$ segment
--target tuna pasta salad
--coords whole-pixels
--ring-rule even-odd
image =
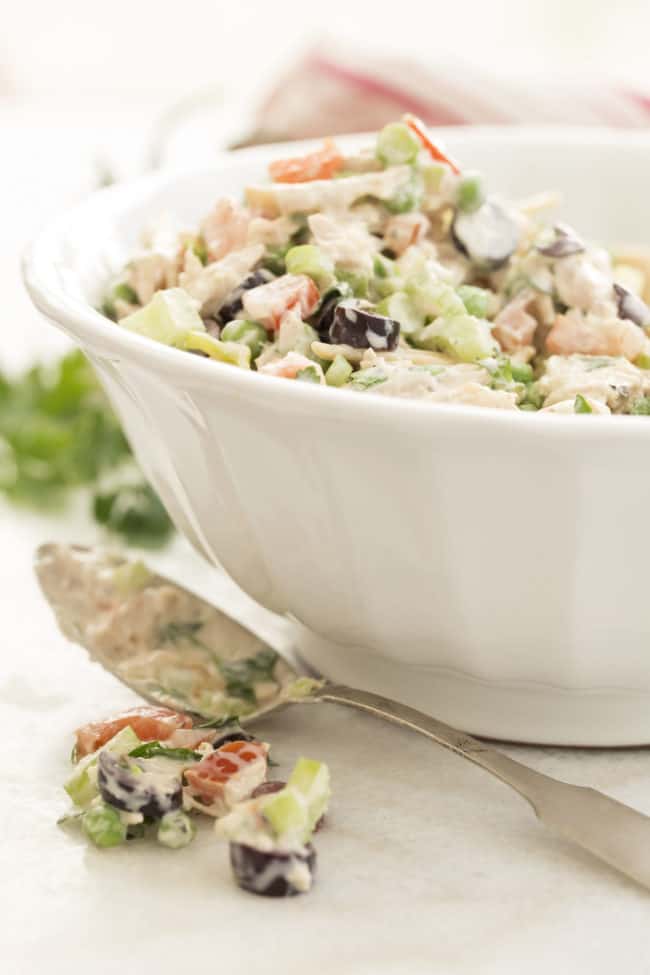
[[[106,296],[102,310],[120,326],[194,354],[273,377],[381,395],[513,410],[573,414],[650,414],[650,310],[644,300],[650,286],[644,271],[650,260],[638,252],[613,255],[552,216],[558,199],[549,193],[513,204],[491,194],[478,174],[463,169],[445,153],[416,118],[407,116],[379,131],[374,145],[350,155],[329,140],[310,154],[271,162],[268,180],[246,187],[242,200],[218,198],[199,226],[187,232],[167,224],[149,232]]]

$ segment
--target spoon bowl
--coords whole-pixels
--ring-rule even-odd
[[[650,889],[650,818],[596,791],[563,783],[533,770],[476,739],[410,707],[369,692],[298,675],[282,656],[224,613],[181,586],[125,558],[74,545],[45,544],[36,553],[35,568],[42,589],[64,634],[87,649],[92,659],[149,702],[189,713],[198,725],[253,721],[290,703],[326,702],[353,707],[421,734],[488,771],[525,797],[544,824],[642,885]]]

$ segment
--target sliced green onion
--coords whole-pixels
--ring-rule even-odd
[[[252,360],[257,359],[268,339],[267,330],[257,322],[245,320],[235,319],[222,328],[219,339],[223,342],[234,342],[249,346]]]
[[[415,134],[404,122],[388,123],[378,134],[376,148],[376,156],[385,166],[399,165],[414,162],[421,148],[421,143]]]

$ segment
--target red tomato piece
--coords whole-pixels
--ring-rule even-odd
[[[320,300],[320,294],[317,287],[311,278],[306,275],[287,274],[245,292],[243,298],[243,304],[247,317],[263,325],[268,329],[277,329],[285,313],[289,311],[295,311],[304,319],[314,312]]]
[[[236,777],[247,780],[243,791],[235,788],[229,790],[234,800],[245,798],[264,778],[266,773],[266,759],[267,747],[264,743],[256,741],[233,741],[226,744],[185,771],[185,778],[192,791],[208,804],[228,799],[229,795],[227,791],[229,786],[233,787]],[[248,783],[249,776],[245,773],[252,771],[256,763],[259,769],[258,781]]]
[[[107,742],[126,726],[130,726],[141,741],[166,740],[178,729],[192,727],[192,719],[186,715],[165,708],[157,707],[140,706],[125,711],[105,720],[87,724],[76,730],[76,754],[78,758],[95,751]]]
[[[442,162],[449,166],[454,173],[459,174],[460,169],[453,159],[443,152],[430,138],[423,122],[411,114],[407,114],[403,118],[404,123],[414,132],[434,160]]]
[[[344,166],[344,158],[333,141],[328,139],[323,142],[322,148],[304,156],[275,161],[269,165],[269,172],[272,180],[276,182],[295,183],[329,179]]]

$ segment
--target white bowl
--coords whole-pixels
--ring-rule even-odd
[[[170,210],[192,225],[219,193],[239,193],[245,182],[262,177],[277,148],[227,155],[197,173],[160,174],[98,193],[46,229],[32,246],[23,264],[27,286],[38,309],[82,345],[98,372],[147,475],[158,489],[177,526],[210,561],[219,563],[261,604],[300,621],[302,655],[323,673],[412,703],[470,732],[507,739],[565,744],[614,745],[650,742],[649,508],[645,485],[650,459],[650,421],[646,418],[551,416],[394,400],[279,380],[201,359],[125,332],[94,310],[108,276],[126,260],[143,225]],[[565,218],[604,242],[650,241],[650,136],[595,130],[446,130],[446,143],[466,165],[484,170],[492,185],[514,196],[554,187],[566,192]]]

